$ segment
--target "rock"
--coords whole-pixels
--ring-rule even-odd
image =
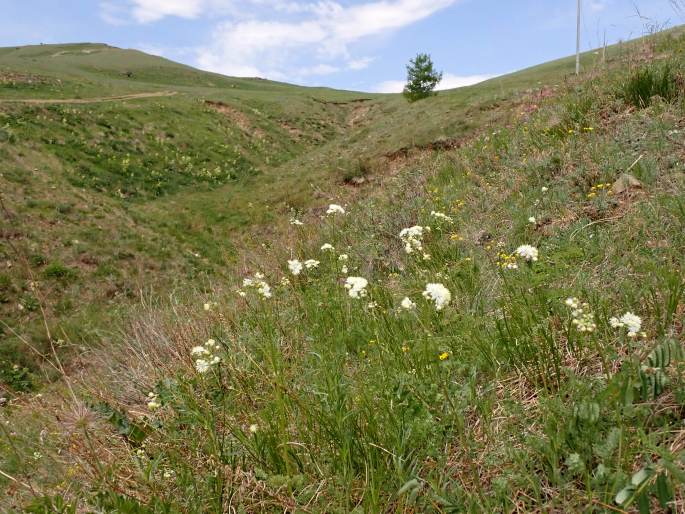
[[[633,176],[629,174],[622,174],[614,183],[611,189],[614,195],[619,195],[631,190],[638,189],[642,189],[642,183],[637,179]]]
[[[476,235],[476,238],[479,244],[485,244],[489,242],[493,239],[493,236],[489,233],[484,230],[480,230]]]

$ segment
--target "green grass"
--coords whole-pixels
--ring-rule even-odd
[[[279,177],[278,167],[310,153],[347,130],[351,106],[339,103],[358,98],[360,94],[298,87],[255,79],[232,79],[202,72],[145,54],[97,45],[47,45],[0,51],[0,144],[2,193],[6,217],[12,220],[8,241],[1,241],[0,253],[15,286],[4,289],[0,312],[8,327],[3,326],[1,354],[37,369],[40,363],[33,352],[20,351],[22,337],[46,352],[49,347],[40,310],[20,308],[37,301],[29,286],[38,284],[50,326],[58,333],[70,326],[69,336],[82,341],[99,337],[86,331],[93,316],[104,326],[117,307],[135,298],[139,286],[161,292],[202,276],[225,277],[227,264],[235,258],[236,236],[248,227],[268,222],[269,216],[261,201],[273,188],[281,193],[281,185],[256,188],[268,171]],[[36,253],[75,271],[58,286],[43,278],[51,278],[30,257]],[[100,97],[173,90],[176,96],[99,102]],[[92,103],[23,104],[9,101],[19,99],[94,98]]]
[[[682,415],[685,387],[683,368],[685,205],[681,138],[685,117],[682,95],[635,109],[620,88],[630,77],[654,66],[680,66],[683,41],[667,36],[608,51],[612,64],[578,80],[562,81],[572,62],[566,60],[408,105],[395,96],[373,98],[361,127],[346,123],[361,105],[311,104],[315,110],[294,114],[292,105],[260,104],[266,135],[283,115],[305,132],[317,120],[332,129],[325,138],[273,150],[278,166],[267,166],[269,151],[243,149],[259,171],[218,184],[180,173],[163,176],[165,188],[155,191],[141,176],[103,167],[92,171],[106,185],[130,179],[131,194],[121,196],[94,182],[68,180],[69,152],[36,139],[62,122],[47,109],[12,126],[13,138],[32,142],[10,150],[16,170],[10,176],[12,214],[33,216],[17,230],[53,245],[29,244],[32,275],[72,290],[59,301],[96,297],[92,284],[115,283],[128,302],[112,299],[112,309],[124,308],[120,328],[103,325],[95,307],[83,309],[83,327],[69,334],[95,333],[87,350],[72,336],[53,342],[57,354],[87,371],[67,370],[69,387],[52,386],[45,398],[21,395],[3,413],[0,468],[9,492],[3,508],[39,512],[93,510],[128,512],[538,512],[678,511],[683,505],[685,474]],[[160,152],[150,169],[168,164],[155,140],[144,140],[147,125],[170,131],[174,113],[196,123],[190,132],[176,135],[199,160],[212,160],[212,134],[201,130],[207,111],[196,99],[174,97],[142,104],[158,106],[151,115],[128,104],[78,108],[76,128],[56,135],[83,141],[100,119],[116,116],[117,138],[83,143],[76,155],[87,163],[91,144],[108,156],[122,158],[116,143],[143,145],[139,158]],[[34,387],[41,369],[52,379],[58,371],[31,367],[0,358],[0,376],[16,390]],[[30,278],[8,271],[0,282],[3,295],[45,296],[22,283]],[[430,283],[440,283],[451,292],[450,304],[439,310],[422,294]],[[414,225],[426,227],[420,249],[407,253],[399,232]],[[669,43],[661,63],[640,61],[633,51]],[[610,320],[629,312],[642,318],[634,337]],[[368,279],[366,295],[355,299],[344,286],[347,275]],[[130,277],[145,287],[167,275],[176,279],[160,292],[138,292]],[[320,261],[294,276],[287,265],[291,259]],[[538,248],[539,259],[528,262],[515,251],[523,244]],[[345,177],[365,176],[362,190],[343,185]],[[345,204],[346,215],[325,215],[329,203]],[[399,123],[412,117],[420,121],[400,134]],[[51,185],[69,186],[70,198],[57,195]],[[32,203],[18,208],[19,192]],[[406,296],[416,308],[401,308]]]
[[[636,71],[623,86],[622,94],[626,101],[637,108],[643,108],[650,105],[654,97],[658,97],[667,102],[671,102],[677,100],[682,93],[684,79],[681,70],[674,70],[670,64],[644,67]]]
[[[44,352],[49,349],[40,308],[20,309],[20,304],[34,306],[41,297],[52,331],[77,330],[67,336],[87,342],[99,338],[84,329],[109,323],[110,313],[136,299],[139,287],[162,294],[191,280],[225,280],[249,234],[256,226],[268,234],[285,213],[303,213],[312,206],[312,190],[335,191],[344,183],[363,176],[365,187],[381,179],[388,154],[441,140],[463,137],[488,120],[508,115],[506,109],[491,109],[492,103],[516,95],[521,86],[546,77],[537,70],[494,81],[478,87],[443,93],[422,105],[407,106],[400,95],[371,95],[317,88],[305,88],[256,79],[236,79],[210,74],[138,52],[84,43],[0,49],[0,147],[3,202],[13,222],[12,245],[1,243],[0,256],[13,265],[8,272],[16,286],[4,292],[0,312],[10,327],[4,327],[2,353],[38,370],[40,362],[35,353],[22,351],[22,336]],[[28,258],[36,253],[79,272],[58,287],[40,280],[43,270]],[[98,97],[171,91],[175,96],[99,102]],[[92,98],[94,103],[22,104],[7,100]],[[568,65],[564,60],[551,68],[557,73]],[[41,287],[38,297],[30,289],[31,282]],[[396,131],[397,126],[410,126],[412,130]]]

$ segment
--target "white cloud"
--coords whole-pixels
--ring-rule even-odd
[[[295,79],[315,75],[324,75],[347,70],[357,71],[368,68],[373,58],[352,56],[351,46],[366,38],[382,36],[417,22],[462,0],[356,0],[353,4],[348,0],[129,0],[120,3],[113,0],[100,0],[101,16],[110,23],[133,22],[144,24],[156,22],[168,17],[199,19],[213,23],[213,29],[209,31],[208,42],[196,50],[195,62],[200,68],[235,76],[259,76],[282,80]]]
[[[128,21],[132,21],[145,24],[158,21],[168,17],[176,17],[189,19],[202,18],[210,19],[219,16],[229,15],[236,19],[254,19],[256,12],[260,9],[287,14],[308,13],[319,13],[333,9],[338,5],[332,0],[304,0],[300,1],[288,0],[100,0],[100,15],[107,23],[118,24]],[[116,16],[111,15],[116,12]]]
[[[436,88],[436,90],[444,90],[451,89],[473,85],[484,81],[494,77],[493,75],[480,75],[460,76],[448,73],[444,73],[443,78]],[[379,83],[373,90],[379,93],[401,93],[407,81],[399,80],[390,80]]]
[[[132,0],[132,15],[137,22],[146,23],[157,21],[167,16],[174,16],[186,18],[196,18],[202,13],[205,6],[205,0]]]
[[[368,68],[375,59],[370,57],[360,58],[361,59],[352,60],[347,63],[347,68],[351,70],[359,71]]]
[[[328,0],[323,0],[315,4],[296,4],[300,11],[308,14],[303,18],[292,21],[273,21],[258,19],[224,22],[216,27],[210,44],[199,50],[197,59],[200,67],[230,75],[242,75],[246,73],[274,78],[292,74],[289,70],[297,67],[294,63],[300,58],[314,59],[326,65],[337,59],[344,59],[348,61],[347,69],[362,69],[370,64],[371,60],[350,58],[349,46],[361,39],[381,35],[414,23],[458,2],[460,0],[381,0],[345,7],[338,3]],[[281,9],[295,9],[293,5],[280,2]]]
[[[451,89],[473,85],[490,79],[494,77],[493,75],[479,75],[459,76],[448,73],[444,73],[442,80],[436,89],[439,90],[444,90]]]
[[[338,67],[327,64],[319,64],[314,66],[303,68],[297,71],[299,76],[324,75],[332,74],[341,71]]]
[[[402,92],[405,85],[407,81],[399,80],[388,80],[380,83],[372,89],[373,91],[379,93],[397,93]]]

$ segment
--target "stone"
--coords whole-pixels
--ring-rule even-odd
[[[642,183],[632,175],[626,173],[621,175],[614,183],[611,189],[614,195],[619,195],[632,190],[642,188]]]

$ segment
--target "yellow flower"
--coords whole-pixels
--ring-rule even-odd
[[[447,360],[449,356],[449,354],[448,352],[444,352],[440,354],[439,357],[440,360],[443,361]]]
[[[407,345],[403,345],[402,348],[402,352],[405,353],[409,352],[409,347]]]

